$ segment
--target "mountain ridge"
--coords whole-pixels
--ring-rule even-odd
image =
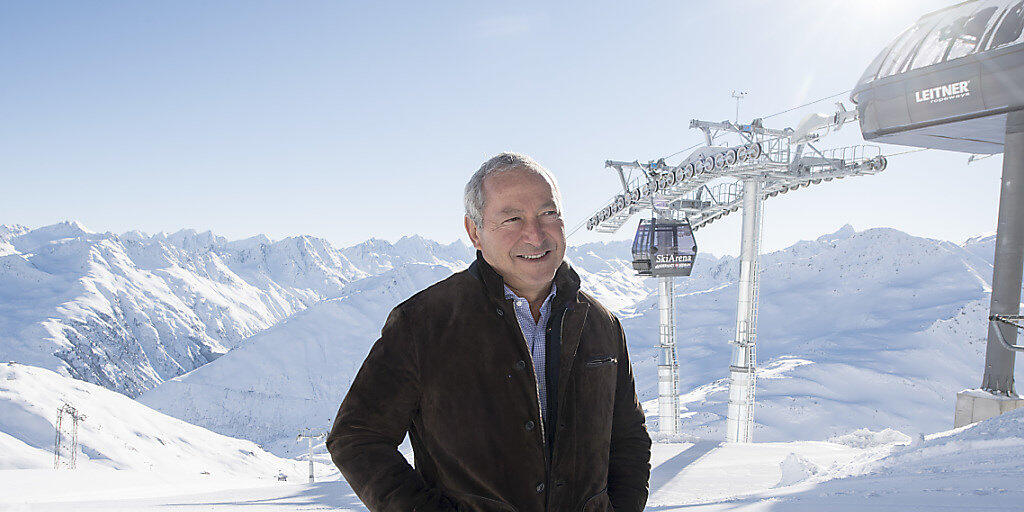
[[[384,262],[352,261],[325,239],[305,234],[275,241],[263,235],[232,241],[211,232],[189,229],[151,235],[136,230],[120,234],[91,231],[78,221],[64,221],[33,229],[16,224],[0,227],[0,358],[43,367],[135,397],[163,381],[207,364],[249,337],[322,300],[343,295],[346,285],[378,273],[377,265],[399,266],[420,256],[453,268],[463,264],[468,250],[458,243],[444,245],[418,237],[407,237],[375,254]]]

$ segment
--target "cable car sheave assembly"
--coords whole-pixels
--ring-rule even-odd
[[[690,275],[698,249],[692,233],[730,213],[743,209],[743,220],[736,338],[730,368],[730,390],[725,440],[733,442],[752,442],[756,355],[755,349],[758,290],[756,264],[760,241],[762,201],[810,185],[848,177],[874,174],[886,169],[887,161],[876,146],[855,146],[823,150],[815,146],[827,132],[838,130],[844,123],[857,118],[857,111],[846,110],[840,102],[832,115],[811,114],[795,128],[773,129],[765,127],[759,118],[748,124],[691,120],[690,127],[702,130],[706,143],[674,166],[661,159],[647,162],[606,160],[605,167],[615,169],[623,189],[587,220],[586,229],[606,233],[616,232],[635,214],[650,209],[652,218],[640,220],[632,247],[633,266],[639,275],[659,278],[659,430],[664,433],[679,433],[678,374],[675,343],[673,279]],[[733,145],[715,145],[716,139],[725,137],[737,142]]]
[[[662,159],[645,163],[607,160],[604,166],[617,170],[623,190],[587,220],[587,229],[607,233],[616,232],[635,213],[648,209],[665,209],[685,213],[694,231],[740,208],[743,196],[738,183],[746,178],[760,178],[762,199],[814,184],[852,176],[874,174],[885,169],[888,163],[877,146],[854,146],[820,151],[812,142],[822,138],[815,130],[838,129],[847,121],[856,118],[856,111],[848,111],[840,106],[838,112],[829,117],[817,115],[808,116],[815,122],[799,130],[773,130],[764,128],[757,118],[751,125],[737,125],[728,121],[718,123],[693,120],[690,127],[704,130],[708,145],[697,150],[677,165],[671,167]],[[713,139],[729,133],[737,134],[751,142],[734,147],[712,146]],[[624,170],[638,169],[643,173],[635,178],[627,178]],[[654,205],[655,195],[661,204]],[[724,182],[719,178],[734,178]]]
[[[967,425],[1024,405],[1024,401],[1014,390],[1015,352],[1023,348],[1016,344],[1020,305],[1024,248],[1024,69],[1024,0],[969,0],[926,14],[886,46],[865,70],[850,96],[856,104],[864,138],[914,147],[965,152],[974,155],[1003,153],[1002,172],[993,267],[992,290],[984,375],[980,389],[958,392],[953,427]]]

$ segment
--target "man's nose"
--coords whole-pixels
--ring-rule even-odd
[[[522,241],[523,241],[539,248],[542,244],[545,237],[544,232],[538,219],[532,219],[525,222],[522,233]]]

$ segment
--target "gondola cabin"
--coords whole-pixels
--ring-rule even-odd
[[[633,266],[639,275],[656,277],[679,276],[690,276],[697,251],[697,248],[691,227],[688,221],[652,219],[642,219],[638,227],[632,248],[633,258]]]

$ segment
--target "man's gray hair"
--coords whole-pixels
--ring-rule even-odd
[[[464,197],[465,213],[479,228],[483,223],[484,198],[483,183],[486,178],[492,175],[513,170],[527,170],[535,172],[549,182],[557,207],[561,212],[562,202],[560,191],[556,180],[553,174],[530,157],[524,154],[509,152],[503,152],[487,160],[473,175],[465,186]]]

